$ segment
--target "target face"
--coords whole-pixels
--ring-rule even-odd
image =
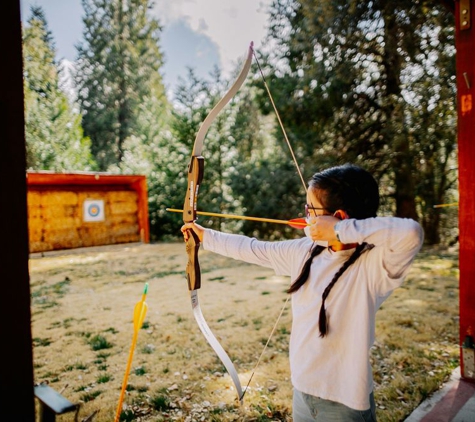
[[[105,221],[104,204],[104,200],[85,200],[83,206],[83,211],[84,221],[89,222]]]

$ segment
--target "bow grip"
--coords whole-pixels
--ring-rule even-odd
[[[188,262],[186,268],[186,274],[188,285],[190,291],[198,289],[201,287],[201,274],[200,267],[198,259],[198,253],[200,245],[200,241],[198,235],[192,230],[188,230],[188,238],[186,242],[186,250],[188,257]]]

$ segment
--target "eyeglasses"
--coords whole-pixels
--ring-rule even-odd
[[[308,217],[312,216],[311,215],[310,211],[313,211],[313,215],[316,216],[318,216],[319,215],[315,212],[318,211],[329,211],[325,208],[318,207],[314,207],[308,204],[305,204],[305,215]],[[328,215],[326,214],[319,214],[322,215]]]

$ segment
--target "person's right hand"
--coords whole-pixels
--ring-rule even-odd
[[[201,243],[203,240],[203,238],[205,230],[203,227],[193,222],[191,223],[185,223],[181,228],[181,230],[183,234],[185,242],[188,240],[189,234],[189,230],[193,230],[198,237]]]

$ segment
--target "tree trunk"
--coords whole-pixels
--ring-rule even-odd
[[[396,202],[396,216],[418,220],[416,209],[414,181],[412,175],[413,170],[411,167],[412,160],[410,150],[409,139],[405,129],[403,108],[398,105],[401,100],[401,86],[400,77],[402,69],[401,63],[402,59],[398,52],[398,43],[397,36],[399,32],[397,28],[396,16],[396,12],[392,3],[389,1],[383,17],[385,22],[385,48],[383,62],[386,72],[386,98],[388,98],[388,103],[386,107],[387,125],[386,135],[388,144],[393,142],[393,163],[392,167],[394,172],[395,193],[394,197]]]

